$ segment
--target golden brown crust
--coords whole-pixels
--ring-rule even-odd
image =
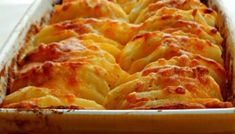
[[[213,102],[217,101],[217,103],[209,103],[212,104],[210,107],[226,107],[232,105],[226,105],[229,103],[225,103],[222,106],[222,98],[219,87],[215,81],[208,75],[208,69],[200,67],[193,68],[185,67],[169,66],[143,72],[144,77],[138,77],[135,79],[119,86],[114,89],[110,92],[106,98],[105,103],[105,107],[109,109],[133,109],[144,108],[148,109],[153,108],[177,108],[209,108],[208,102]]]
[[[164,110],[181,109],[197,109],[214,108],[228,108],[232,107],[232,104],[228,102],[222,102],[217,100],[209,99],[208,99],[209,101],[204,103],[204,104],[197,103],[193,103],[187,102],[188,103],[183,102],[179,102],[167,103],[163,104],[165,105],[159,106],[152,106],[142,107],[134,108],[132,109],[139,110],[154,110],[158,109],[159,110]]]
[[[30,53],[23,59],[21,63],[20,63],[23,68],[27,68],[27,66],[30,66],[36,63],[42,63],[47,61],[60,62],[85,62],[92,65],[98,66],[104,69],[107,73],[107,75],[105,75],[105,79],[108,83],[111,88],[115,86],[119,85],[121,80],[128,76],[128,74],[120,68],[120,67],[116,62],[113,56],[106,52],[100,49],[98,44],[96,43],[98,42],[93,42],[82,40],[82,41],[75,38],[69,38],[69,39],[62,41],[58,43],[52,43],[47,45],[43,44],[37,49],[36,49]]]
[[[46,88],[42,88],[30,86],[23,88],[7,96],[6,97],[2,105],[5,108],[19,108],[28,109],[47,108],[57,108],[80,109],[104,109],[102,106],[93,101],[85,99],[78,98],[72,94],[71,93],[65,94],[66,93],[61,93],[59,90]]]
[[[227,76],[226,78],[226,72],[223,66],[217,62],[213,60],[203,57],[202,56],[188,53],[186,53],[179,56],[177,56],[167,60],[163,58],[151,63],[144,68],[143,72],[145,72],[147,70],[156,68],[166,66],[174,65],[182,67],[188,66],[189,67],[203,66],[207,68],[209,70],[209,74],[213,77],[223,90],[224,86],[225,88]]]
[[[163,7],[174,8],[184,10],[189,10],[196,9],[205,8],[207,7],[198,0],[162,0],[164,1],[160,1],[150,4],[149,5],[149,6],[142,10],[135,21],[137,23],[138,20],[139,22],[141,18],[143,18],[142,20],[150,17],[154,15],[156,12],[157,11]]]
[[[223,102],[223,95],[225,94],[227,81],[226,72],[223,66],[222,51],[223,53],[223,39],[216,28],[217,14],[214,10],[208,8],[198,0],[63,0],[61,5],[56,5],[49,25],[43,28],[32,38],[24,52],[19,58],[16,72],[11,74],[9,85],[10,94],[6,96],[5,100],[1,106],[5,108],[17,108],[36,109],[40,108],[73,109],[94,109],[99,110],[106,109],[133,109],[138,110],[171,109],[226,108],[233,106],[230,102]]]
[[[211,9],[207,8],[199,9],[195,9],[186,11],[174,8],[172,8],[164,7],[160,9],[151,16],[139,16],[135,23],[138,23],[136,24],[146,21],[148,21],[148,19],[151,19],[155,17],[158,17],[171,14],[169,15],[175,16],[180,19],[182,19],[190,21],[194,21],[199,23],[205,25],[213,26],[213,28],[216,24],[217,13]]]
[[[131,11],[136,5],[136,3],[140,0],[110,0],[114,2],[115,2],[120,5],[127,14],[129,14]]]
[[[100,48],[100,44],[97,42],[90,41],[86,40],[82,40],[75,38],[69,38],[60,42],[55,42],[47,44],[41,44],[38,48],[34,49],[27,54],[22,60],[17,63],[21,66],[25,64],[32,62],[36,62],[53,61],[65,61],[77,59],[82,58],[93,55],[99,57],[103,57],[107,60],[113,63],[115,63],[115,61],[114,57],[105,51],[104,51]]]
[[[68,21],[66,21],[48,26],[41,30],[35,37],[34,42],[33,44],[48,43],[50,43],[53,38],[54,40],[52,41],[58,41],[57,37],[58,35],[59,34],[60,39],[59,41],[72,36],[76,36],[85,34],[90,33],[95,33],[101,35],[102,35],[107,38],[114,40],[124,45],[137,33],[140,28],[140,26],[131,24],[126,22],[108,19],[104,19],[86,18],[88,19],[83,18],[79,18],[79,19]],[[53,36],[53,35],[57,35],[57,36]]]
[[[164,15],[162,16],[156,17],[154,16],[145,21],[142,27],[143,30],[152,31],[162,30],[162,31],[170,33],[173,32],[181,30],[182,31],[186,33],[190,33],[195,35],[200,38],[208,40],[215,44],[220,45],[222,44],[223,40],[223,39],[217,29],[214,27],[209,26],[200,24],[196,22],[188,20],[186,19],[185,21],[182,17],[178,18],[178,16],[170,15]]]
[[[105,77],[107,73],[104,69],[100,67],[95,65],[91,65],[84,61],[85,62],[65,62],[59,63],[49,62],[45,62],[36,66],[32,66],[29,68],[23,70],[17,74],[15,79],[12,83],[10,89],[11,93],[16,91],[23,87],[30,86],[35,86],[49,88],[56,89],[65,94],[70,93],[74,94],[75,96],[87,99],[94,100],[98,103],[102,104],[105,96],[110,89],[107,82],[105,81]],[[89,86],[91,83],[92,87]]]
[[[174,56],[181,55],[180,50],[182,50],[197,54],[213,59],[218,62],[222,64],[223,64],[223,61],[221,57],[222,53],[221,49],[216,45],[213,44],[208,41],[203,40],[198,38],[192,37],[183,36],[179,35],[169,34],[159,31],[154,31],[156,32],[152,32],[144,33],[135,37],[134,39],[125,46],[120,55],[119,62],[119,63],[124,70],[126,70],[131,73],[134,73],[141,70],[148,64],[160,58],[164,58],[168,59]]]
[[[134,22],[135,20],[138,16],[140,12],[150,4],[156,2],[161,1],[159,0],[138,0],[138,1],[135,5],[133,9],[131,11],[129,15],[129,20],[130,22]]]
[[[116,5],[115,3],[107,1],[108,0],[79,0],[75,1],[63,3],[62,5],[57,5],[50,21],[50,23],[54,23],[61,22],[66,20],[70,20],[78,18],[109,18],[114,19],[127,20],[127,16],[126,14],[119,5]]]

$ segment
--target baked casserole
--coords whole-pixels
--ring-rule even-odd
[[[216,27],[218,17],[216,12],[202,3],[198,0],[64,0],[60,5],[56,5],[49,24],[41,29],[36,35],[32,37],[27,47],[19,57],[17,64],[17,71],[11,73],[8,88],[9,93],[4,100],[2,106],[4,108],[22,108],[26,109],[43,108],[57,108],[90,109],[102,110],[107,109],[181,109],[216,108],[227,108],[232,107],[232,103],[224,100],[225,89],[228,79],[222,56],[224,51],[223,38]]]

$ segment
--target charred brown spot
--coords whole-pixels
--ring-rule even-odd
[[[67,62],[69,63],[65,63],[63,64],[67,65],[73,70],[80,69],[78,68],[82,67],[82,65],[86,64],[82,62]]]
[[[73,66],[69,66],[72,68],[70,72],[68,73],[67,78],[68,85],[71,87],[77,87],[78,83],[79,85],[79,81],[78,81],[76,76],[75,73],[76,75],[76,70],[77,70],[79,66],[77,66],[71,65]]]
[[[49,62],[45,62],[42,67],[43,73],[46,75],[44,76],[49,76],[51,74],[51,70],[54,65],[53,62],[47,61]]]
[[[171,102],[173,103],[168,103],[162,106],[158,106],[146,107],[142,107],[136,108],[134,109],[145,110],[150,110],[159,109],[163,110],[172,109],[202,109],[207,108],[203,105],[198,103],[194,103],[178,102],[179,103],[175,102]]]
[[[85,109],[77,106],[71,105],[69,106],[52,106],[44,108],[46,109],[75,109],[73,110]]]
[[[196,16],[198,10],[196,9],[194,9],[192,13],[192,16]]]
[[[195,92],[199,89],[195,86],[199,86],[200,85],[196,85],[193,83],[187,83],[184,85],[187,90],[191,92]]]
[[[56,43],[52,43],[48,45],[43,44],[39,46],[39,48],[34,51],[33,51],[27,55],[21,63],[21,65],[26,64],[32,62],[40,62],[49,61],[59,58],[62,53],[58,47],[58,44]]]
[[[163,20],[171,19],[172,17],[172,15],[164,15],[160,18]]]
[[[214,28],[210,30],[210,33],[213,34],[217,34],[218,30],[215,28]]]
[[[204,67],[198,66],[199,67],[194,67],[193,70],[196,75],[197,76],[201,76],[208,75],[209,74],[209,70],[208,69]]]
[[[177,20],[181,19],[182,17],[182,15],[178,15],[174,18]]]
[[[190,62],[190,66],[194,67],[198,65],[199,65],[199,61],[195,59],[194,59]]]
[[[85,23],[95,23],[96,22],[95,19],[90,18],[92,19],[87,19]]]
[[[128,102],[136,102],[136,94],[138,93],[134,92],[132,93],[130,93],[126,98]]]
[[[230,102],[223,102],[215,101],[211,101],[213,102],[208,102],[206,105],[207,108],[229,108],[233,107],[232,103]]]
[[[71,6],[73,4],[69,3],[67,3],[63,5],[62,10],[63,11],[64,11],[68,10]]]
[[[159,1],[158,3],[152,3],[148,6],[148,10],[151,11],[156,11],[154,10],[158,9],[159,5]]]
[[[205,15],[206,14],[210,14],[214,12],[213,9],[209,8],[208,8],[204,10]]]
[[[150,38],[152,36],[153,36],[154,33],[147,32],[149,33],[140,34],[134,37],[133,40],[133,41],[138,39],[143,38],[146,40]]]
[[[144,76],[148,76],[147,75],[154,72],[158,72],[159,70],[159,68],[150,68],[152,69],[147,69],[142,72],[143,77]]]
[[[195,43],[195,48],[199,51],[203,51],[204,47],[204,44],[199,42],[196,44]]]
[[[137,92],[142,90],[144,86],[144,83],[140,82],[138,82],[135,87],[134,91],[138,91]]]
[[[179,94],[185,94],[186,90],[185,88],[181,87],[177,87],[175,90],[176,93]]]

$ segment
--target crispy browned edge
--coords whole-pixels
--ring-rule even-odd
[[[233,103],[234,107],[235,105],[235,73],[233,69],[234,68],[234,64],[235,48],[234,39],[233,41],[235,35],[231,32],[228,24],[226,16],[224,16],[223,11],[220,9],[218,7],[211,2],[214,0],[208,0],[208,3],[207,3],[209,6],[210,7],[217,11],[218,15],[218,19],[217,26],[220,32],[224,38],[224,43],[223,41],[224,49],[223,56],[225,69],[228,71],[226,71],[228,79],[228,80],[226,84],[226,88],[224,89],[228,89],[225,92],[225,96],[223,96],[225,100],[225,101],[229,101]]]
[[[203,3],[205,3],[218,12],[218,19],[217,26],[220,32],[224,38],[224,50],[223,57],[225,61],[225,69],[228,70],[227,73],[228,80],[226,84],[226,89],[227,89],[226,93],[224,97],[225,101],[229,101],[233,102],[234,107],[235,105],[235,77],[233,77],[234,73],[233,66],[233,62],[235,54],[234,51],[233,41],[231,37],[232,35],[227,24],[225,16],[223,15],[223,11],[219,10],[217,6],[212,4],[211,1],[213,0],[203,0]],[[0,103],[3,101],[4,97],[8,94],[7,90],[8,88],[8,84],[7,84],[11,79],[9,78],[14,78],[14,73],[17,67],[17,61],[21,56],[23,51],[26,49],[27,45],[25,45],[29,42],[29,38],[36,34],[40,29],[43,24],[47,21],[43,16],[40,22],[39,20],[40,23],[36,23],[32,24],[27,33],[23,44],[21,44],[21,49],[15,55],[13,59],[8,64],[4,66],[3,70],[0,71]]]
[[[9,81],[11,81],[11,78],[14,78],[14,73],[17,69],[17,63],[18,59],[22,56],[22,54],[26,49],[29,44],[30,38],[34,35],[38,33],[43,25],[47,22],[48,22],[48,19],[45,17],[43,17],[47,15],[46,14],[50,14],[51,17],[52,13],[48,13],[50,12],[47,13],[43,16],[42,17],[39,21],[34,23],[30,25],[23,41],[19,43],[20,45],[20,49],[18,49],[18,52],[13,56],[12,60],[8,61],[5,65],[4,63],[2,70],[0,70],[0,108],[2,103],[5,97],[9,92],[8,88],[9,84],[8,86]],[[23,35],[23,30],[20,34],[20,37],[22,33]],[[1,62],[0,64],[2,64]]]

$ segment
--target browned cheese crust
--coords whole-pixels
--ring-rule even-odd
[[[218,16],[216,11],[206,6],[198,0],[63,0],[61,4],[55,6],[50,22],[31,38],[24,51],[19,57],[17,63],[17,70],[11,73],[8,88],[9,92],[1,106],[5,108],[48,109],[52,108],[61,109],[93,109],[98,110],[107,109],[128,109],[143,110],[166,109],[193,109],[216,108],[227,108],[232,107],[232,103],[224,101],[226,95],[228,78],[224,63],[223,55],[224,49],[223,43],[224,39],[216,27],[217,26]]]

